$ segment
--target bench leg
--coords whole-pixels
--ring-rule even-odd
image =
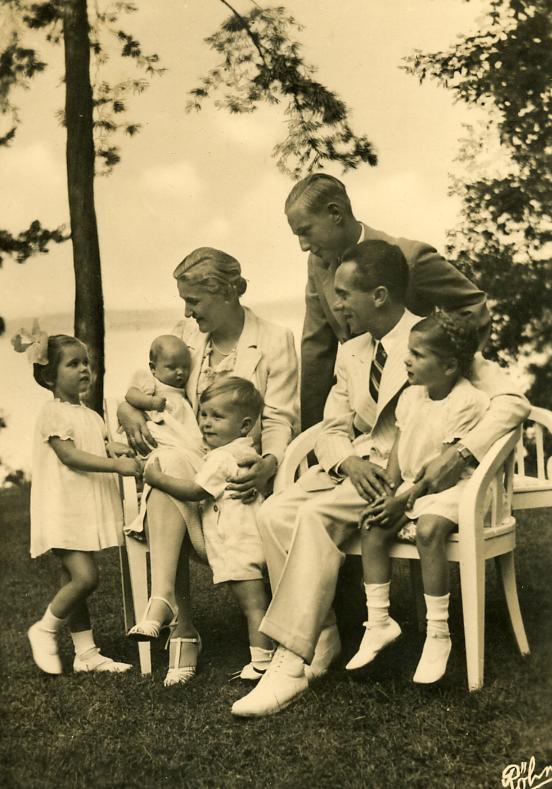
[[[139,621],[145,611],[148,601],[147,564],[147,545],[132,538],[125,538],[126,548],[130,573],[130,577],[134,607],[134,622]],[[141,674],[151,674],[151,651],[149,642],[138,642]]]
[[[465,641],[468,687],[470,691],[478,690],[483,686],[484,668],[485,598],[485,561],[472,561],[471,556],[469,561],[460,561],[460,575]]]
[[[496,564],[502,583],[515,639],[521,655],[528,655],[530,651],[521,613],[517,591],[514,560],[513,552],[496,557]]]

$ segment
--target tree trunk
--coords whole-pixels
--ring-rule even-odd
[[[75,335],[87,345],[94,374],[90,391],[87,398],[88,404],[101,414],[103,409],[104,347],[104,317],[100,254],[94,198],[94,179],[95,157],[93,134],[93,107],[89,68],[90,63],[89,32],[86,0],[63,0],[63,22],[65,53],[65,77],[66,87],[65,120],[67,131],[67,147],[66,151],[68,192],[75,278],[75,304],[74,327]]]

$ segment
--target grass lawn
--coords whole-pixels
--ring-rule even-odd
[[[230,705],[248,689],[243,681],[229,681],[229,675],[248,660],[245,630],[235,603],[226,591],[212,588],[207,569],[194,566],[196,622],[205,642],[199,676],[187,687],[164,689],[165,657],[160,646],[154,649],[154,674],[143,678],[137,669],[126,675],[72,675],[70,638],[64,633],[61,654],[68,673],[60,678],[43,676],[32,662],[25,629],[40,616],[56,585],[57,567],[53,556],[31,561],[28,552],[28,488],[8,490],[0,495],[2,606],[2,733],[0,780],[2,787],[148,787],[368,787],[486,787],[500,787],[503,767],[535,757],[537,771],[552,763],[550,730],[552,641],[551,616],[551,515],[521,513],[517,557],[519,594],[532,654],[524,660],[517,653],[493,567],[487,573],[486,682],[482,692],[467,693],[457,575],[453,576],[451,622],[454,647],[447,676],[439,687],[423,690],[410,683],[423,641],[416,628],[406,563],[397,563],[392,590],[392,610],[405,633],[362,680],[352,680],[340,666],[285,712],[260,720],[233,720]],[[136,646],[124,638],[116,549],[101,555],[101,586],[91,603],[97,639],[107,655],[137,664]],[[361,635],[358,618],[346,631],[344,660],[351,655]]]

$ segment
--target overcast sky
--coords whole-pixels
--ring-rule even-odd
[[[177,305],[171,272],[184,255],[199,245],[217,246],[237,256],[250,283],[249,302],[302,296],[306,262],[286,224],[282,203],[293,183],[278,171],[270,151],[285,136],[282,108],[264,109],[250,116],[231,116],[208,105],[200,114],[186,115],[187,92],[216,60],[202,39],[215,30],[228,13],[218,0],[166,0],[142,3],[140,11],[119,25],[139,37],[146,52],[157,51],[168,73],[154,80],[146,93],[131,100],[128,119],[143,124],[140,135],[122,140],[122,162],[109,177],[96,180],[96,197],[106,304],[108,308],[145,308]],[[465,107],[452,104],[452,94],[429,83],[419,87],[417,80],[398,69],[402,58],[417,48],[433,50],[448,47],[458,34],[474,29],[483,3],[448,0],[446,4],[434,0],[290,0],[285,5],[306,28],[300,33],[306,59],[318,67],[318,78],[342,97],[352,109],[352,128],[368,136],[380,155],[378,168],[364,167],[345,176],[357,218],[389,233],[424,240],[442,249],[446,228],[454,224],[458,205],[447,196],[447,174],[451,168],[463,122],[470,119]],[[61,47],[54,50],[41,45],[41,53],[50,67],[35,80],[31,90],[14,97],[21,108],[22,123],[13,146],[0,149],[0,225],[18,232],[37,217],[48,227],[68,221],[65,175],[64,132],[54,115],[63,105]],[[8,318],[72,309],[74,290],[70,243],[20,266],[6,260],[0,274],[0,314]],[[113,60],[106,68],[106,77],[133,75],[132,63]],[[236,7],[247,9],[247,0],[239,0]]]

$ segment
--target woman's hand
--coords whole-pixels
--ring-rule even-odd
[[[128,403],[124,402],[119,407],[117,413],[119,421],[127,437],[128,443],[134,452],[141,455],[148,455],[152,449],[156,447],[157,443],[151,434],[147,426],[147,422],[143,412],[135,408]]]
[[[368,460],[352,455],[341,463],[340,469],[345,475],[349,477],[353,485],[360,496],[369,502],[376,498],[388,495],[392,492],[394,486],[389,476],[384,468],[372,463]]]
[[[142,476],[143,464],[138,458],[122,457],[118,457],[115,461],[115,471],[122,476],[132,476],[139,479]]]
[[[256,497],[258,492],[265,496],[269,491],[270,482],[276,474],[277,466],[277,459],[272,455],[267,455],[263,457],[256,456],[258,459],[251,461],[242,461],[239,465],[247,470],[228,480],[227,490],[232,491],[231,498],[240,499],[245,503],[251,503]]]
[[[152,487],[158,487],[160,481],[163,474],[158,458],[157,457],[147,464],[144,475],[144,481]]]

